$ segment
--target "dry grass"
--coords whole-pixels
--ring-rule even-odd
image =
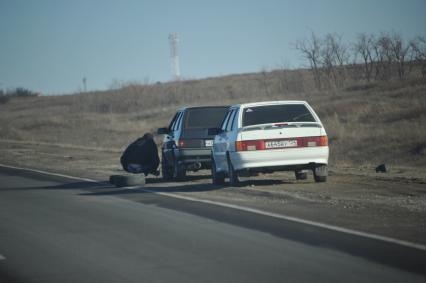
[[[189,105],[219,105],[253,101],[272,100],[287,100],[291,99],[306,100],[316,109],[326,128],[330,137],[331,149],[331,160],[333,164],[371,165],[383,162],[401,165],[426,167],[425,149],[426,143],[426,79],[414,78],[402,81],[396,80],[389,82],[361,83],[357,81],[347,81],[344,90],[333,87],[319,91],[315,90],[311,74],[308,70],[278,71],[249,74],[148,85],[129,85],[114,90],[62,96],[14,98],[4,104],[0,104],[0,139],[62,144],[119,150],[145,132],[155,132],[156,128],[167,124],[177,108]]]

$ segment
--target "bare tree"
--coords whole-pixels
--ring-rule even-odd
[[[288,61],[282,61],[279,67],[280,72],[278,76],[280,84],[280,89],[282,93],[288,93],[290,90],[289,70],[291,69]]]
[[[399,34],[395,32],[389,37],[389,45],[390,51],[397,65],[398,78],[402,79],[405,77],[406,71],[406,58],[410,50],[410,45],[406,43],[403,39],[400,34]]]
[[[328,86],[343,87],[346,83],[349,73],[351,73],[350,79],[361,79],[363,78],[369,82],[372,80],[388,80],[396,76],[400,79],[404,79],[409,75],[413,68],[419,68],[416,66],[421,66],[422,76],[426,78],[426,36],[420,36],[409,42],[404,39],[399,33],[394,31],[390,32],[383,32],[379,34],[362,33],[358,34],[356,41],[350,44],[345,43],[341,34],[329,33],[322,37],[317,36],[312,31],[309,38],[297,42],[295,48],[302,53],[303,57],[309,62],[316,88],[320,89]],[[353,64],[351,67],[350,59],[354,58]],[[362,72],[359,71],[362,66]],[[357,78],[358,73],[361,75]]]
[[[321,66],[328,79],[328,83],[330,87],[334,81],[335,84],[336,80],[336,76],[335,69],[336,64],[333,52],[333,46],[332,48],[333,40],[333,35],[328,33],[325,37],[321,50]]]
[[[392,48],[391,38],[388,33],[382,33],[375,42],[374,47],[376,59],[376,78],[379,78],[383,80],[388,80],[391,78],[392,66],[394,59]]]
[[[426,77],[426,36],[419,36],[410,42],[413,58],[417,64],[421,66],[422,77]]]
[[[338,66],[343,66],[347,64],[348,64],[350,55],[349,57],[348,49],[347,45],[343,42],[343,36],[338,34],[333,34],[331,37],[331,44],[333,53]]]
[[[325,69],[329,77],[329,79],[333,79],[335,84],[341,87],[346,79],[346,65],[348,64],[349,58],[348,50],[347,46],[343,41],[342,35],[329,33],[325,36],[322,51],[322,56]]]
[[[268,73],[269,73],[266,67],[263,67],[261,71],[262,76],[261,79],[261,83],[265,92],[265,95],[268,96],[270,95],[269,88],[269,82]]]
[[[374,46],[375,39],[373,34],[362,33],[357,36],[357,40],[354,45],[354,49],[356,54],[360,54],[362,58],[364,66],[364,73],[365,79],[369,82],[370,82],[372,75],[373,70],[375,62],[373,58]]]
[[[321,88],[320,66],[321,62],[320,63],[321,57],[321,42],[320,38],[315,35],[313,31],[311,31],[311,36],[309,39],[301,40],[297,42],[295,48],[303,54],[304,58],[308,60],[312,71],[313,71],[314,79],[316,88],[319,89]]]

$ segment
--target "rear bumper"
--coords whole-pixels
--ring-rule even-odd
[[[181,149],[175,150],[175,155],[178,161],[179,162],[185,164],[190,164],[200,162],[198,163],[206,164],[206,163],[210,164],[211,162],[211,149],[209,148],[205,148],[201,149]]]
[[[329,149],[326,145],[322,147],[309,147],[286,149],[263,150],[255,151],[230,152],[230,158],[233,166],[236,170],[253,169],[256,171],[260,171],[270,169],[271,171],[290,170],[293,168],[310,168],[314,166],[314,164],[328,164]]]

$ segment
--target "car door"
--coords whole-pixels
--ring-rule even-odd
[[[214,158],[216,165],[216,169],[219,171],[223,171],[223,168],[224,156],[226,152],[225,149],[226,147],[224,143],[225,139],[224,140],[226,126],[229,119],[230,118],[231,110],[229,110],[222,123],[221,128],[220,126],[221,132],[217,135],[215,136],[213,148]]]
[[[225,135],[224,139],[226,152],[227,153],[235,152],[235,144],[236,138],[238,131],[237,123],[238,119],[238,108],[235,108],[231,110],[231,112],[230,117],[225,129]],[[226,166],[226,170],[228,170],[228,167],[227,158],[225,155],[224,166]]]
[[[233,122],[237,111],[235,108],[230,110],[225,118],[221,128],[221,133],[216,136],[214,145],[215,149],[215,160],[217,167],[217,171],[227,171],[227,152],[232,149],[232,145],[230,139],[232,135],[231,131]]]
[[[169,164],[173,164],[174,152],[173,152],[176,146],[175,139],[177,138],[179,123],[181,121],[183,114],[182,110],[176,113],[176,114],[172,120],[168,128],[169,129],[169,133],[164,137],[163,146],[163,152],[164,156],[168,163]]]

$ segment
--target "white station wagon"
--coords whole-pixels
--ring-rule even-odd
[[[268,173],[276,171],[294,171],[297,179],[307,179],[307,170],[312,170],[316,182],[325,182],[328,174],[327,168],[329,153],[327,134],[319,118],[306,101],[269,101],[235,105],[231,106],[219,129],[210,129],[211,133],[216,135],[212,151],[212,183],[217,184],[223,184],[227,175],[231,186],[236,186],[239,182],[239,176],[250,176],[259,173]]]

